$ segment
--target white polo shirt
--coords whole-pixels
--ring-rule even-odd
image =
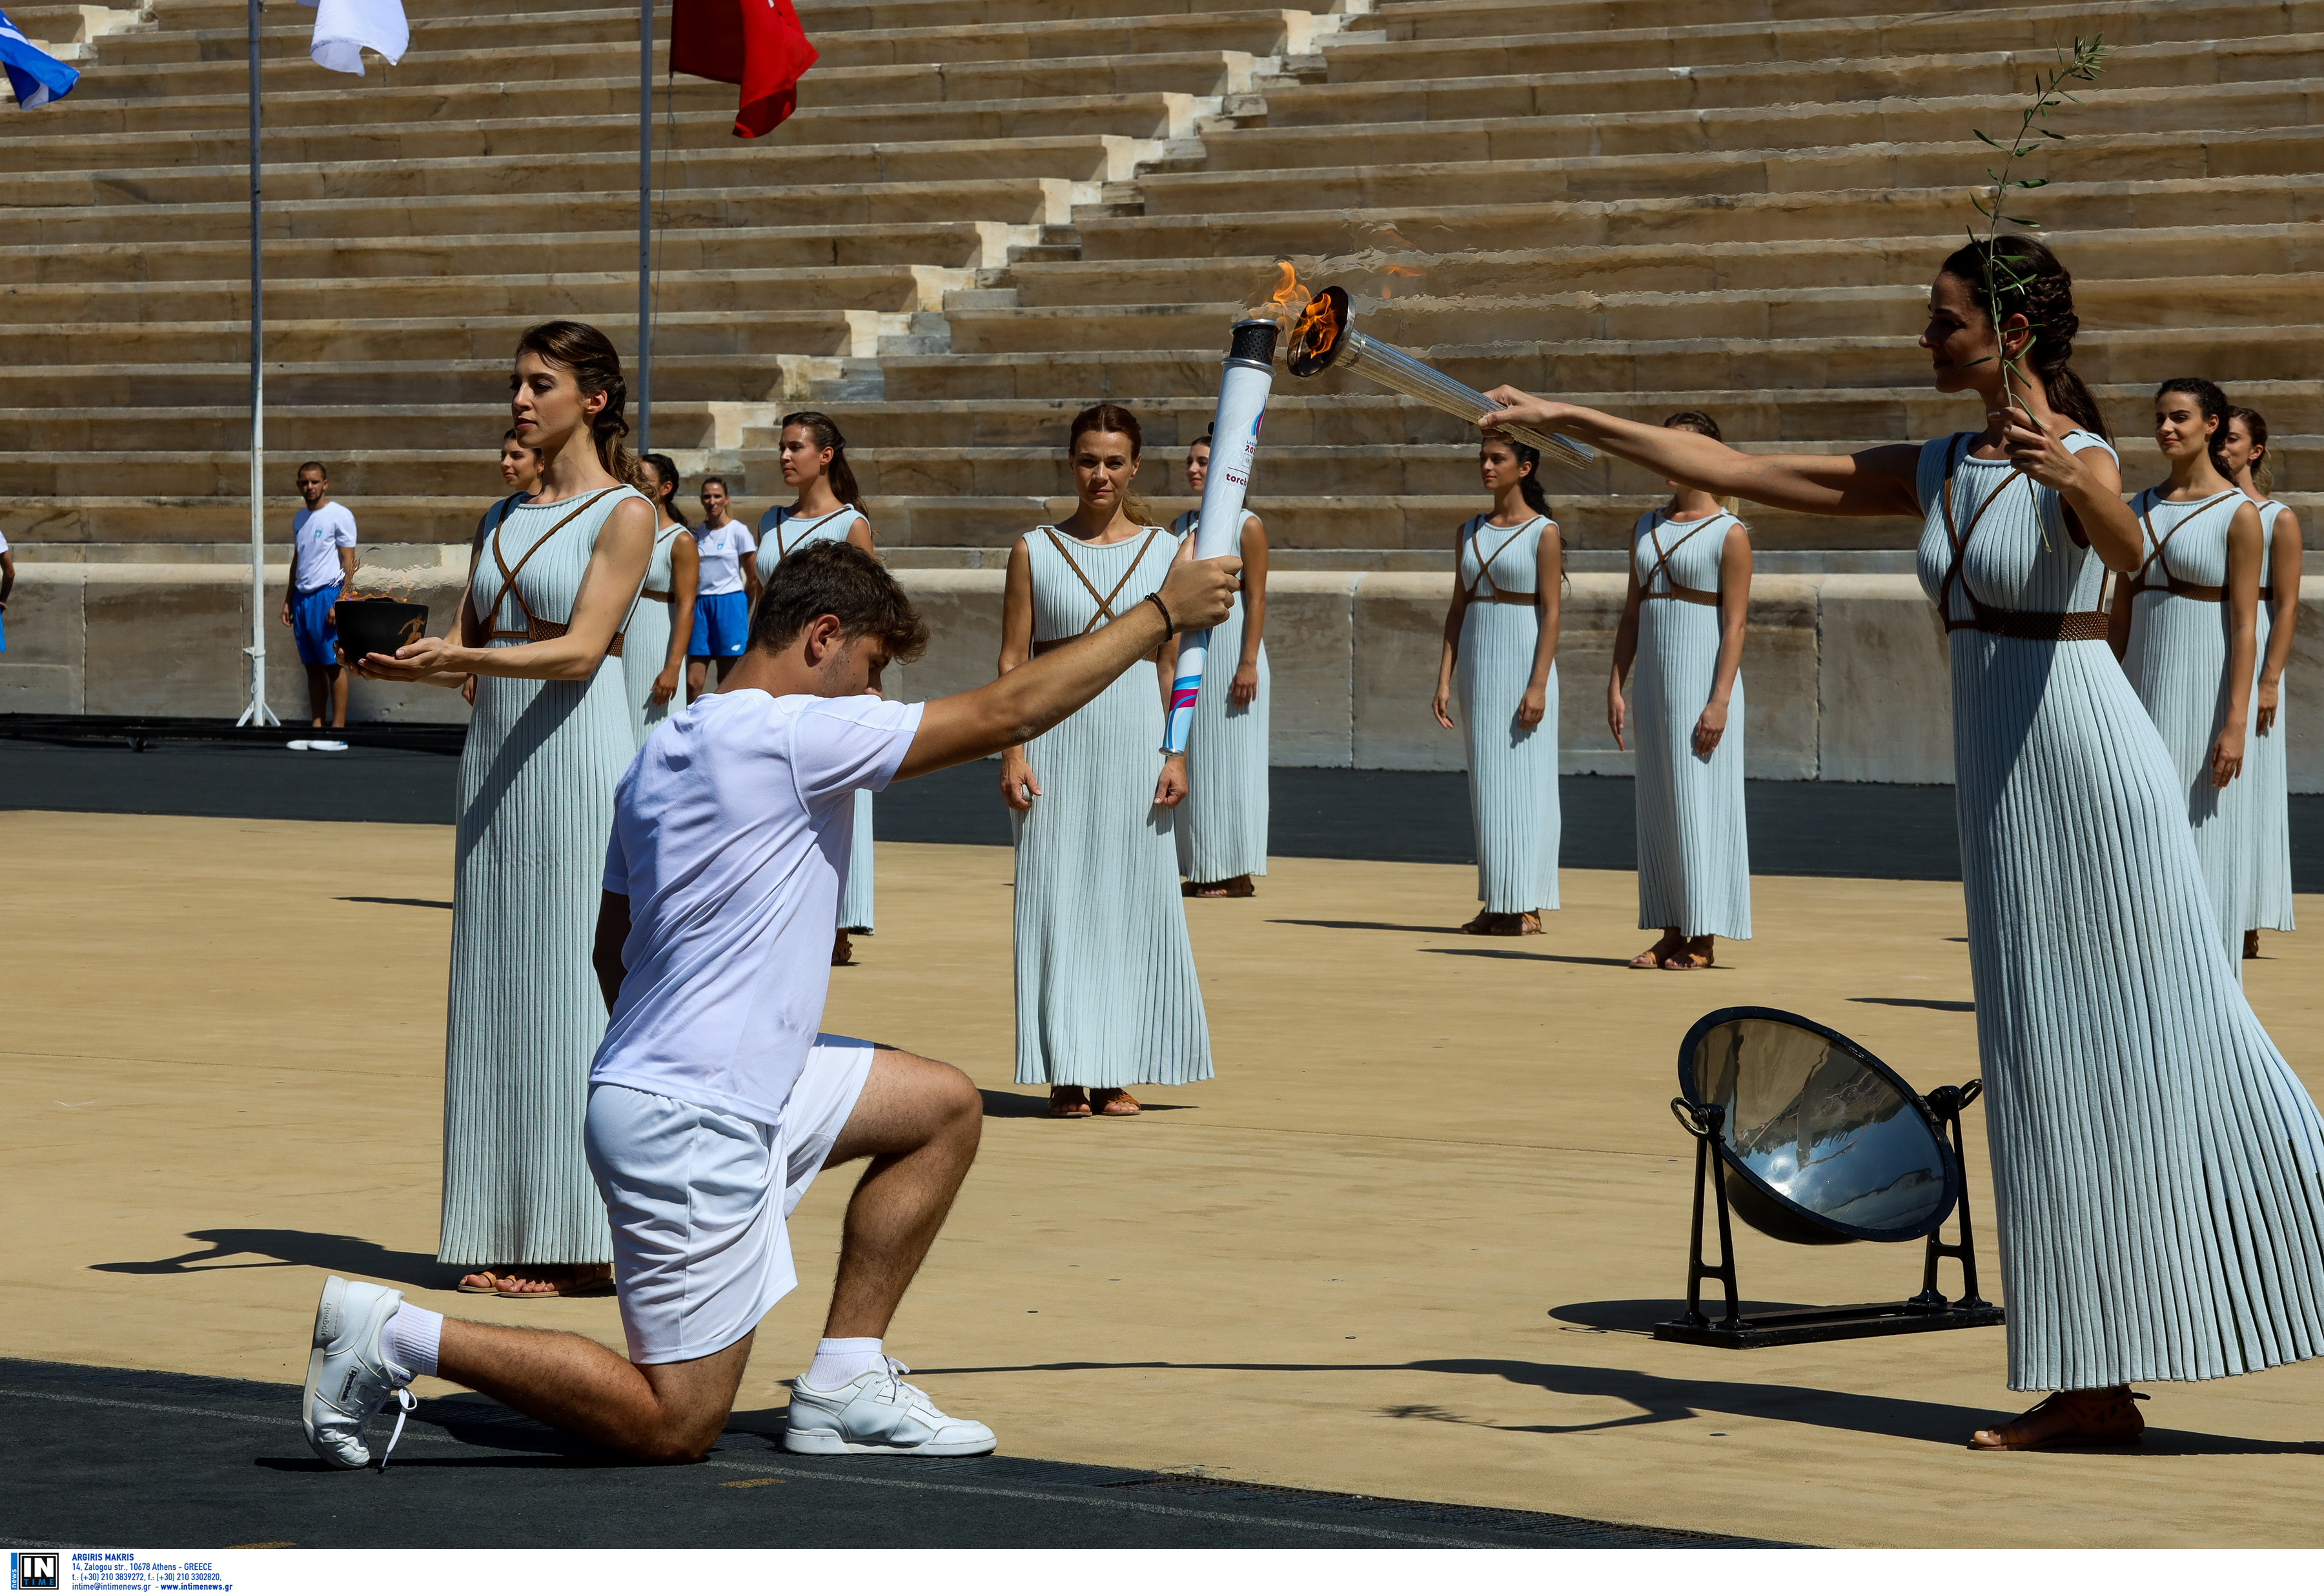
[[[742,569],[743,559],[756,551],[757,543],[752,532],[739,521],[731,520],[715,530],[702,526],[694,529],[699,557],[698,596],[710,597],[746,590]]]
[[[699,698],[672,715],[650,734],[619,785],[603,886],[629,899],[632,928],[622,954],[627,973],[591,1070],[591,1083],[617,1084],[775,1125],[819,1031],[829,983],[832,938],[849,859],[856,789],[879,791],[891,780],[920,724],[922,705],[888,703],[869,695],[831,698],[730,689]]]

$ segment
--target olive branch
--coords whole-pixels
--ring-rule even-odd
[[[2005,401],[2014,402],[2018,391],[2032,388],[2022,364],[2030,354],[2043,329],[2037,325],[2029,326],[2027,341],[2015,355],[2009,354],[2003,327],[2002,297],[2005,290],[2023,290],[2034,281],[1996,251],[1999,226],[2003,221],[2031,227],[2041,225],[2032,218],[2008,214],[2003,208],[2012,189],[2029,190],[2048,185],[2048,178],[2014,178],[2014,163],[2043,147],[2032,142],[2035,135],[2060,142],[2067,136],[2046,125],[2051,111],[2066,103],[2081,103],[2065,86],[2071,83],[2096,83],[2110,50],[2099,34],[2057,48],[2057,68],[2035,75],[2035,90],[2022,115],[2020,125],[2006,144],[1978,129],[1971,129],[1978,139],[2006,155],[1999,171],[1987,167],[1990,193],[1972,192],[1972,202],[1987,221],[1983,240],[1988,317],[1997,335],[1997,355],[1965,363],[1971,365],[1997,357],[2004,367]],[[1980,242],[1973,226],[1968,235],[1973,247]]]

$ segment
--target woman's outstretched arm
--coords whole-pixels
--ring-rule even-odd
[[[1593,410],[1535,397],[1505,384],[1486,396],[1502,407],[1482,419],[1481,428],[1515,423],[1536,430],[1563,432],[1646,469],[1720,496],[1738,496],[1775,507],[1836,516],[1917,516],[1923,512],[1914,493],[1920,448],[1914,444],[1888,445],[1845,456],[1749,456],[1700,434],[1625,420]]]

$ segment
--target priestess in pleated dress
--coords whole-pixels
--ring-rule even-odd
[[[1507,438],[1489,438],[1480,448],[1480,469],[1498,502],[1495,512],[1465,521],[1456,535],[1456,588],[1447,616],[1433,713],[1441,726],[1452,729],[1455,699],[1467,755],[1481,911],[1462,928],[1470,934],[1517,936],[1541,932],[1540,913],[1559,908],[1558,680],[1555,667],[1561,564],[1558,530],[1535,477],[1538,453]]]
[[[2067,272],[2037,240],[2010,238],[1955,252],[1931,287],[1926,347],[1940,391],[1976,393],[1988,413],[1988,431],[1843,456],[1743,456],[1715,443],[1499,389],[1495,419],[1564,431],[1692,486],[1812,512],[1878,515],[1914,507],[1923,518],[1918,574],[1948,626],[1964,896],[2006,1298],[2010,1387],[2056,1391],[2029,1413],[1972,1435],[1976,1449],[2135,1442],[2143,1428],[2131,1381],[2214,1379],[2313,1357],[2324,1350],[2324,1134],[2314,1104],[2251,1010],[2220,940],[2172,757],[2105,642],[2104,568],[2135,569],[2138,543],[2107,445],[2089,430],[2098,409],[2069,364],[2077,327]],[[2023,361],[2006,410],[1997,350]],[[2002,336],[1984,307],[1999,300]]]
[[[1634,530],[1630,610],[1624,628],[1635,627],[1635,671],[1632,699],[1639,927],[1665,931],[1663,940],[1633,961],[1633,967],[1702,968],[1714,962],[1713,937],[1746,939],[1751,936],[1748,844],[1745,806],[1745,694],[1739,667],[1722,678],[1721,650],[1729,639],[1722,569],[1729,542],[1748,537],[1738,518],[1714,503],[1708,512],[1682,521],[1662,508],[1642,516]],[[1618,715],[1625,639],[1618,632],[1613,709]],[[1716,705],[1720,724],[1711,731],[1705,710]],[[1748,584],[1748,540],[1741,557]]]
[[[1161,674],[1144,664],[1133,666],[1084,708],[1024,746],[1022,759],[1039,791],[1015,818],[1016,878],[1014,927],[1018,1083],[1111,1093],[1142,1083],[1181,1085],[1213,1075],[1207,1021],[1178,885],[1174,810],[1157,802],[1164,726]],[[1072,641],[1154,594],[1183,545],[1166,530],[1152,526],[1112,543],[1093,543],[1046,526],[1020,540],[1029,586],[1034,654]]]
[[[2254,409],[2232,406],[2220,452],[2230,479],[2259,506],[2265,561],[2256,614],[2258,676],[2255,690],[2255,735],[2249,746],[2244,779],[2253,786],[2255,814],[2250,914],[2242,955],[2258,957],[2257,930],[2289,932],[2296,928],[2290,860],[2286,703],[2282,681],[2298,619],[2302,563],[2301,530],[2295,513],[2273,497],[2265,417]]]
[[[824,514],[802,516],[779,507],[761,519],[759,545],[754,558],[762,589],[770,588],[776,569],[786,554],[816,543],[850,540],[856,526],[865,528],[860,544],[870,542],[869,522],[851,503]],[[837,929],[840,937],[875,934],[875,862],[873,831],[873,794],[860,788],[855,793],[849,866],[840,904]],[[852,955],[844,949],[835,952],[835,963],[847,963]]]
[[[1211,632],[1203,681],[1187,735],[1188,793],[1174,817],[1179,872],[1186,879],[1188,895],[1202,897],[1252,896],[1254,878],[1266,875],[1269,807],[1269,709],[1271,674],[1263,640],[1250,647],[1253,613],[1263,627],[1265,590],[1264,535],[1255,517],[1246,517],[1245,528],[1226,551],[1246,558],[1245,578],[1231,615]],[[1172,534],[1191,549],[1200,513],[1190,510],[1173,521]],[[1234,702],[1234,684],[1248,668],[1253,685],[1249,703]]]
[[[2140,571],[2124,579],[2114,603],[2124,639],[2123,668],[2172,760],[2218,934],[2240,980],[2243,933],[2250,926],[2258,819],[2257,790],[2246,764],[2222,786],[2216,776],[2225,730],[2233,723],[2232,757],[2241,764],[2253,743],[2255,603],[2241,612],[2246,653],[2240,684],[2231,678],[2237,609],[2230,587],[2230,532],[2240,511],[2258,515],[2241,491],[2231,486],[2188,502],[2174,502],[2150,488],[2131,501],[2146,535],[2146,560]]]
[[[603,1202],[583,1157],[582,1126],[589,1067],[607,1012],[590,962],[615,786],[636,751],[622,658],[606,654],[586,681],[541,680],[481,675],[460,770],[447,1047],[441,1262],[465,1266],[611,1264],[610,1239]],[[489,632],[487,650],[517,646],[567,622],[606,518],[637,491],[616,486],[585,500],[517,504],[486,539],[470,586],[470,601]]]

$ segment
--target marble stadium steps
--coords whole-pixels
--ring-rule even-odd
[[[1408,349],[1492,340],[1606,342],[1719,338],[1806,340],[1916,335],[1924,320],[1924,283],[1890,286],[1508,295],[1484,300],[1457,296],[1403,296],[1359,311],[1358,325],[1372,336]],[[2107,336],[2144,329],[2280,327],[2303,321],[2324,298],[2324,272],[2090,281],[2076,296],[2082,323],[2108,329]],[[1239,314],[1236,301],[950,310],[951,353],[961,355],[1109,347],[1119,350],[1183,347],[1229,326]]]
[[[1309,270],[1318,282],[1338,282],[1368,298],[1471,296],[1483,300],[1518,300],[1563,293],[1792,293],[1809,282],[1829,290],[1895,288],[1923,291],[1951,237],[1909,236],[1787,241],[1740,252],[1713,244],[1642,244],[1481,251],[1459,256],[1392,253],[1321,263]],[[2046,231],[2043,236],[2070,266],[2104,264],[2104,279],[2084,273],[2091,290],[2120,295],[2155,279],[2228,279],[2292,275],[2324,268],[2324,222],[2279,225]],[[1007,273],[1016,305],[1022,309],[1103,308],[1129,304],[1222,303],[1228,291],[1252,290],[1274,278],[1271,258],[1254,256],[1016,263]]]
[[[863,312],[940,313],[946,292],[973,284],[975,271],[923,265],[663,272],[658,281],[664,304],[683,304],[687,313],[750,316]],[[365,281],[362,290],[366,319],[458,316],[513,317],[536,321],[558,315],[593,318],[635,315],[636,277],[633,270],[463,279],[431,276],[380,277]],[[247,282],[210,280],[154,285],[72,281],[0,286],[0,306],[18,327],[58,327],[79,323],[154,326],[234,321],[248,316]],[[346,309],[346,279],[270,277],[264,290],[269,322],[328,322]]]
[[[1426,76],[1427,46],[1413,46],[1413,70],[1388,80],[1330,81],[1286,87],[1268,95],[1269,126],[1716,109],[1800,103],[1830,104],[1899,97],[1929,99],[2026,95],[2037,72],[2056,65],[2052,49],[1958,51],[1908,57],[1847,55],[1832,60],[1749,60],[1680,69],[1659,64],[1592,70],[1562,69],[1563,51],[1550,41],[1536,70],[1510,69],[1526,50],[1517,41],[1468,63],[1481,69]],[[2113,52],[2105,65],[2106,89],[2171,88],[2193,99],[2211,88],[2254,80],[2315,78],[2324,59],[2324,33],[2277,33],[2264,36],[2135,45]]]
[[[289,406],[270,402],[264,418],[270,460],[280,455],[294,462],[338,453],[358,439],[366,449],[466,455],[473,467],[464,485],[490,484],[501,437],[509,421],[505,408],[486,410],[471,404]],[[76,466],[90,469],[104,457],[149,449],[158,439],[185,452],[230,452],[245,461],[250,422],[245,404],[171,407],[100,406],[0,410],[0,436],[23,450],[93,457]],[[657,399],[654,405],[655,447],[699,456],[715,446],[720,431],[721,414],[708,404]],[[745,434],[739,421],[729,428],[738,440]]]
[[[849,68],[1231,51],[1257,56],[1310,52],[1319,30],[1315,17],[1304,12],[1252,8],[1197,14],[1149,14],[1126,18],[964,23],[826,32],[816,36],[817,72]],[[124,34],[106,46],[106,61],[139,67],[229,62],[247,73],[247,34],[240,19],[227,25]],[[472,14],[414,21],[413,48],[391,73],[428,72],[428,60],[451,55],[504,59],[539,48],[498,16]],[[626,51],[634,60],[639,31],[635,7],[567,10],[552,7],[529,17],[525,32],[569,50]],[[307,61],[312,25],[269,25],[262,33],[262,60]]]
[[[1003,266],[1011,250],[1033,244],[1042,234],[1041,225],[981,220],[833,226],[672,228],[656,233],[656,259],[663,273],[771,271],[950,271]],[[636,230],[628,228],[541,235],[526,240],[521,261],[512,260],[508,237],[499,233],[355,239],[269,236],[263,249],[270,281],[388,279],[434,274],[451,281],[481,281],[521,263],[517,276],[620,273],[626,263],[634,286]],[[233,287],[247,283],[248,243],[221,239],[151,251],[134,243],[0,246],[0,287],[27,284],[183,283]]]
[[[1961,171],[1977,171],[1991,152],[1974,140],[1957,136],[1950,142],[1521,159],[1498,152],[1487,159],[1307,167],[1259,173],[1240,171],[1151,174],[1139,183],[1148,218],[1348,207],[1376,208],[1411,205],[1492,205],[1519,194],[1526,202],[1682,198],[1709,204],[1731,197],[1812,196],[1882,189],[1901,191],[1955,189]],[[2259,128],[2173,127],[2166,131],[2081,134],[2045,152],[2038,169],[2052,186],[2123,180],[2203,181],[2310,174],[2324,163],[2324,131],[2305,124]],[[2181,114],[2200,120],[2201,107],[2186,107]]]
[[[1394,153],[1397,164],[1713,154],[1957,142],[1974,126],[2005,131],[2024,103],[2017,96],[1979,95],[1923,100],[1893,98],[1632,113],[1465,118],[1214,128],[1204,134],[1203,172],[1271,174],[1343,165],[1351,144],[1366,142],[1374,152]],[[2204,93],[2196,121],[2220,132],[2307,127],[2324,111],[2324,78],[2297,77],[2220,85]],[[2103,136],[2144,134],[2187,117],[2192,109],[2177,88],[2108,88],[2089,91],[2074,109],[2071,135],[2052,155]],[[1270,106],[1298,90],[1271,92]]]
[[[1046,178],[1002,178],[922,183],[848,183],[679,190],[660,196],[656,208],[667,226],[679,229],[907,226],[944,219],[1031,226],[1068,225],[1075,205],[1094,202],[1096,186]],[[394,240],[425,239],[436,233],[501,235],[503,254],[522,254],[521,236],[538,233],[620,230],[626,220],[633,240],[638,207],[634,189],[629,193],[463,194],[410,198],[335,198],[271,209],[266,217],[269,235]],[[169,244],[248,240],[247,200],[238,204],[126,204],[78,207],[12,217],[9,244]]]
[[[328,97],[298,107],[320,120],[286,125],[270,97],[263,144],[268,163],[487,159],[498,156],[608,153],[636,158],[634,81],[628,120],[601,109],[590,115],[542,106],[540,115],[525,115],[529,96],[494,115],[452,121],[370,119],[352,124]],[[1185,140],[1215,107],[1215,97],[1156,93],[1043,97],[881,107],[877,124],[884,145],[981,141],[1004,161],[1009,142],[1046,139]],[[29,133],[0,141],[0,172],[151,169],[155,166],[239,168],[246,152],[246,126],[237,116],[214,117],[211,101],[198,106],[203,125],[169,128],[165,143],[143,132]],[[733,109],[688,111],[657,119],[657,147],[714,154],[740,148],[780,161],[779,151],[861,143],[866,127],[861,106],[805,106],[783,124],[779,143],[741,144],[732,138]]]
[[[1849,190],[1615,200],[1428,204],[1149,217],[1082,217],[1076,219],[1083,261],[1178,258],[1190,236],[1204,237],[1221,257],[1279,254],[1331,256],[1388,249],[1443,254],[1580,245],[1602,247],[1680,242],[1721,244],[1738,251],[1773,243],[1890,236],[1914,233],[1949,243],[1965,233],[1966,191],[1948,185],[1910,189],[1875,186]],[[2295,226],[2322,219],[2312,173],[2189,180],[2061,182],[2039,190],[2044,228],[2075,232],[2105,228]]]
[[[1333,51],[1329,76],[1333,83],[1541,71],[1569,73],[1653,67],[1669,69],[1766,62],[1921,57],[1953,52],[1971,40],[1979,49],[2052,52],[2058,42],[2079,34],[2102,34],[2116,51],[2324,31],[2324,5],[2310,0],[2257,5],[2252,0],[2176,0],[2163,6],[2139,0],[2103,0],[2098,4],[1961,7],[1892,14],[1869,12],[1766,20],[1692,20],[1697,8],[1660,5],[1643,0],[1612,28],[1567,29],[1554,5],[1525,8],[1430,0],[1422,5],[1385,5],[1358,24],[1364,32]],[[1690,20],[1656,16],[1676,10]]]
[[[982,140],[681,150],[656,159],[655,188],[664,194],[765,185],[954,184],[965,180],[1046,179],[1090,183],[1129,180],[1142,160],[1161,160],[1165,141],[1094,135],[1015,141],[997,150]],[[306,205],[336,200],[521,195],[625,194],[634,205],[639,162],[632,148],[595,153],[549,152],[454,158],[420,162],[400,158],[292,161],[269,157],[263,178],[269,205]],[[19,206],[99,207],[122,204],[247,204],[247,167],[238,162],[202,167],[155,166],[14,172],[6,181],[11,204]]]

